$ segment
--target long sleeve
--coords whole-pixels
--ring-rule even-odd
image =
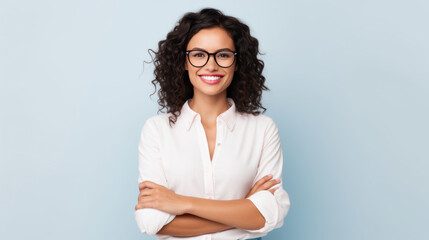
[[[138,183],[148,180],[164,186],[168,188],[168,187],[161,161],[159,134],[157,133],[156,128],[155,117],[150,117],[145,123],[142,129],[140,140],[138,147],[138,158],[139,172]],[[139,209],[135,211],[135,218],[140,231],[149,235],[154,235],[165,225],[172,221],[176,216],[153,208],[145,208],[143,209]]]
[[[253,203],[264,217],[266,221],[265,225],[261,229],[255,230],[247,230],[248,232],[257,233],[267,233],[273,229],[281,227],[283,224],[284,219],[290,208],[290,200],[288,194],[283,188],[282,182],[273,187],[279,186],[279,189],[275,191],[274,195],[267,190],[260,191],[247,198],[253,202]],[[271,118],[267,117],[268,121],[267,127],[265,131],[264,142],[263,148],[258,168],[257,174],[253,183],[268,174],[272,174],[274,179],[281,179],[282,175],[283,157],[278,130],[277,126]]]

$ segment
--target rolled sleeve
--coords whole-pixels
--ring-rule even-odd
[[[288,194],[283,189],[279,188],[274,195],[270,192],[266,190],[257,192],[246,199],[250,199],[265,219],[265,224],[262,228],[255,230],[246,230],[253,233],[267,233],[272,230],[276,228],[280,228],[283,224],[284,219],[290,207],[290,203]]]
[[[162,211],[155,209],[150,208],[146,208],[144,209],[138,209],[135,213],[135,218],[138,226],[141,232],[150,235],[156,235],[159,230],[165,225],[172,221],[175,217],[175,215],[168,214]]]
[[[142,129],[138,148],[139,156],[138,154],[139,170],[138,184],[144,181],[151,181],[168,188],[168,184],[166,180],[161,160],[159,132],[157,132],[156,125],[156,116],[148,119],[145,123]],[[165,225],[172,221],[176,216],[153,208],[144,208],[136,210],[134,214],[137,225],[141,232],[150,235],[154,235]]]
[[[290,201],[289,196],[283,188],[283,182],[282,182],[272,187],[280,187],[273,194],[267,190],[259,191],[248,197],[256,207],[265,219],[265,224],[261,229],[253,230],[247,230],[248,232],[257,233],[267,233],[275,228],[279,228],[283,225],[284,219],[290,208]],[[273,174],[273,179],[281,179],[282,177],[283,157],[278,129],[272,118],[266,117],[267,121],[264,139],[264,144],[261,156],[257,173],[253,183],[254,183],[263,177],[269,174]]]

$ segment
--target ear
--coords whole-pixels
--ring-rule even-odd
[[[186,59],[185,62],[185,70],[188,71],[188,63]]]
[[[234,71],[237,71],[238,69],[238,65],[236,63]]]

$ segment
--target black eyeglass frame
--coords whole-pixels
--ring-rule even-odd
[[[200,67],[204,67],[208,62],[210,58],[210,57],[212,54],[215,61],[218,66],[224,68],[228,68],[232,66],[236,61],[238,53],[230,50],[219,50],[213,53],[210,53],[204,50],[194,49],[195,50],[190,50],[185,52],[187,56],[189,62],[192,66],[200,68]],[[208,56],[206,63],[200,66],[193,65],[190,59],[189,53],[194,52],[192,51],[196,51],[205,52]],[[220,65],[217,61],[216,58],[216,54],[220,52],[230,52],[234,54],[234,59],[230,66],[225,67]]]

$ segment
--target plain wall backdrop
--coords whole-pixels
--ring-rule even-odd
[[[252,34],[259,39],[266,67],[264,71],[270,91],[263,94],[263,105],[269,109],[265,114],[273,118],[279,128],[284,155],[283,184],[291,199],[291,208],[282,228],[272,231],[265,239],[331,239],[428,239],[429,155],[429,46],[429,3],[423,0],[319,1],[313,0],[279,1],[121,1],[117,0],[103,1],[30,1],[0,0],[0,239],[155,239],[139,233],[133,215],[137,197],[137,146],[141,128],[148,117],[157,114],[157,95],[149,96],[152,92],[153,66],[142,62],[151,60],[146,50],[154,49],[185,13],[207,7],[219,8],[226,14],[236,16],[250,26]]]

